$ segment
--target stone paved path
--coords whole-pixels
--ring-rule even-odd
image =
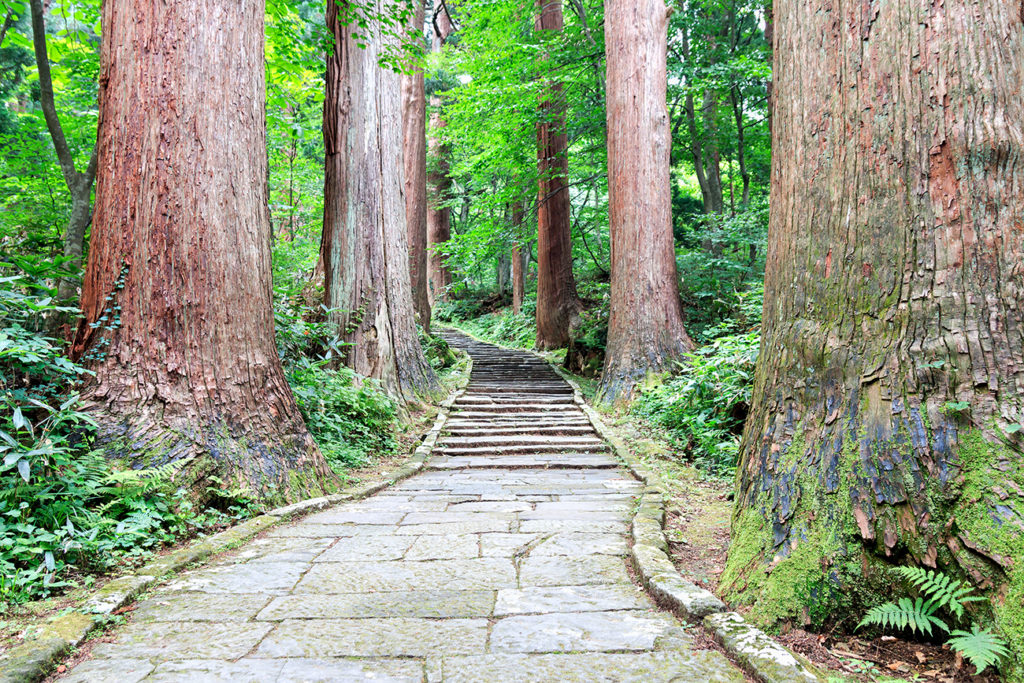
[[[475,364],[469,388],[455,405],[439,450],[423,473],[362,502],[341,505],[284,526],[205,567],[185,573],[139,604],[130,625],[121,629],[113,643],[96,643],[91,658],[75,667],[67,681],[454,681],[692,681],[702,683],[744,681],[738,671],[718,652],[693,650],[689,634],[673,616],[659,610],[631,581],[626,565],[628,524],[639,484],[620,469],[572,399],[572,390],[545,363],[528,354],[509,352],[452,334],[450,341],[471,351]]]

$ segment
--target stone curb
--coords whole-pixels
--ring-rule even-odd
[[[471,358],[465,376],[441,404],[434,423],[408,461],[385,479],[362,483],[338,493],[299,502],[274,509],[240,524],[155,559],[135,572],[110,581],[89,598],[77,611],[52,618],[35,629],[25,642],[0,654],[0,683],[31,683],[44,679],[64,654],[82,644],[93,630],[103,625],[118,610],[134,601],[136,597],[168,576],[216,554],[235,548],[273,526],[337,504],[366,498],[420,472],[423,468],[447,421],[452,404],[464,393],[472,372]]]
[[[814,667],[805,660],[782,646],[762,631],[751,625],[735,612],[724,612],[707,616],[703,622],[706,629],[713,633],[716,639],[738,663],[765,683],[784,683],[795,682],[818,683],[824,680]]]
[[[646,484],[633,520],[631,555],[645,587],[658,603],[691,622],[702,623],[734,661],[764,683],[782,683],[800,681],[808,683],[823,683],[827,680],[809,661],[784,647],[734,612],[727,612],[727,606],[714,594],[683,578],[670,559],[663,529],[665,520],[664,491],[654,473],[632,455],[624,441],[607,426],[596,411],[587,404],[577,383],[561,368],[552,363],[553,369],[574,389],[574,399],[600,436],[612,446],[614,452],[636,478]]]

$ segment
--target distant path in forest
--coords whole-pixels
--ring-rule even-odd
[[[112,642],[97,642],[90,658],[74,668],[66,681],[417,681],[644,681],[743,682],[741,673],[718,651],[697,649],[674,616],[657,608],[627,572],[627,537],[633,503],[642,486],[620,468],[573,399],[573,390],[541,359],[446,333],[448,342],[471,353],[475,364],[468,389],[455,403],[442,438],[424,472],[363,501],[340,505],[284,526],[205,567],[181,575],[140,604]]]

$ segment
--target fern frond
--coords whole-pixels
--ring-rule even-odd
[[[948,642],[951,647],[974,665],[978,675],[990,666],[997,664],[999,660],[1008,655],[1009,651],[1006,643],[1001,637],[986,629],[981,629],[977,624],[973,624],[971,632],[956,630],[952,632]]]
[[[877,625],[884,629],[888,628],[901,630],[909,628],[913,632],[921,631],[930,635],[934,626],[948,632],[949,628],[942,620],[935,616],[938,606],[933,600],[926,600],[920,597],[915,599],[907,598],[900,598],[897,603],[892,602],[877,606],[869,611],[858,625],[858,629],[865,625]]]
[[[947,608],[959,619],[963,616],[965,603],[984,599],[977,596],[971,596],[974,590],[971,586],[935,570],[928,570],[917,567],[897,567],[898,573],[921,591],[927,599],[934,601],[936,609]]]

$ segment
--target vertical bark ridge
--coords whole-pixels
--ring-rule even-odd
[[[876,601],[890,592],[889,562],[936,566],[991,590],[995,619],[1020,656],[1024,647],[1024,570],[1006,558],[1024,556],[1024,485],[1020,437],[1008,429],[1024,420],[1024,317],[1021,313],[1024,245],[1024,105],[1018,95],[1024,84],[1024,33],[1014,7],[971,0],[899,0],[882,4],[804,3],[776,0],[773,147],[787,152],[773,156],[771,220],[767,265],[764,332],[752,406],[741,453],[733,547],[722,585],[736,599],[756,604],[755,613],[765,620],[822,618],[814,610],[847,610],[852,604]],[[784,607],[780,598],[786,591],[804,593]]]
[[[538,232],[537,255],[538,268],[536,320],[537,326],[537,347],[541,349],[562,348],[570,342],[572,328],[577,324],[582,305],[577,293],[573,272],[570,201],[568,187],[568,147],[565,117],[565,103],[561,83],[551,77],[547,82],[540,106],[540,119],[537,125],[538,169]],[[546,32],[561,32],[563,25],[562,0],[539,0],[536,30]]]
[[[649,374],[667,372],[693,346],[683,327],[672,227],[670,184],[670,133],[666,100],[667,14],[662,0],[611,0],[606,7],[608,174],[611,247],[611,304],[607,347],[599,391],[605,402],[630,398]]]
[[[325,297],[330,316],[347,348],[345,363],[361,375],[379,380],[389,393],[408,399],[431,395],[440,390],[436,378],[423,354],[415,326],[412,286],[410,277],[406,207],[402,190],[403,136],[400,76],[377,65],[384,38],[379,26],[371,26],[365,48],[359,49],[351,35],[351,27],[340,24],[337,4],[328,4],[328,25],[335,39],[335,54],[328,60],[324,126],[327,149],[323,249],[325,268]],[[386,13],[389,0],[377,0],[374,17]]]
[[[73,351],[96,372],[83,397],[99,425],[99,437],[109,453],[137,467],[177,462],[186,485],[214,474],[267,500],[302,498],[333,484],[333,478],[302,420],[282,371],[273,337],[270,237],[265,146],[263,46],[263,1],[177,0],[164,3],[112,2],[104,4],[100,87],[99,164],[93,234],[82,299],[84,317]]]

